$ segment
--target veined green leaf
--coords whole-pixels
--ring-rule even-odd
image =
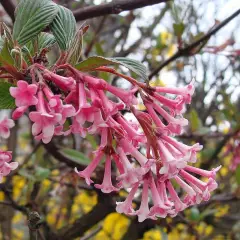
[[[80,58],[83,45],[83,36],[87,30],[88,28],[88,26],[84,26],[86,27],[80,27],[80,29],[76,32],[75,37],[74,37],[68,52],[67,62],[73,65],[73,66],[78,63]]]
[[[51,31],[52,31],[61,50],[66,50],[70,47],[74,37],[76,33],[76,21],[72,12],[68,9],[62,6],[57,5],[59,10],[57,15],[50,26]]]
[[[0,82],[0,109],[12,109],[16,107],[15,105],[15,101],[13,97],[10,95],[9,90],[10,87],[14,85],[11,84],[6,82]]]
[[[62,148],[60,152],[68,158],[74,162],[82,165],[87,165],[89,164],[91,160],[88,158],[82,153],[76,150],[68,148],[64,148],[63,150]]]
[[[16,18],[13,30],[13,39],[17,41],[21,45],[25,44],[35,37],[45,28],[51,23],[56,16],[58,12],[58,8],[56,4],[49,0],[21,0],[17,8],[16,13]]]
[[[49,49],[56,43],[56,39],[55,38],[52,34],[43,32],[39,34],[38,39],[38,47],[39,53],[44,49]],[[27,43],[26,46],[23,47],[23,52],[27,52],[27,51],[33,56],[35,54],[33,45],[32,41],[31,41]]]
[[[85,71],[90,71],[102,66],[113,65],[119,65],[123,66],[127,68],[139,76],[145,81],[148,81],[148,76],[147,72],[148,72],[146,67],[140,62],[136,60],[125,58],[120,57],[116,58],[106,58],[99,56],[92,56],[94,57],[89,57],[89,58],[79,63],[74,67],[78,69],[78,70]]]

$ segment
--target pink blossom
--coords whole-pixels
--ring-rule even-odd
[[[140,144],[138,143],[146,143],[146,138],[144,134],[141,134],[136,131],[136,129],[134,129],[132,125],[129,121],[125,120],[125,118],[119,114],[117,117],[117,121],[123,128],[126,132],[128,134],[126,134],[129,139],[129,141],[132,141],[133,146],[136,147]],[[139,129],[139,126],[138,127]]]
[[[174,203],[175,211],[177,213],[184,210],[184,209],[188,207],[187,206],[186,204],[182,202],[177,193],[173,187],[170,181],[167,181],[166,186],[167,184],[167,188],[171,197],[171,199]]]
[[[119,180],[120,180],[122,185],[127,188],[134,184],[135,183],[140,181],[146,172],[144,168],[134,166],[134,164],[129,161],[122,148],[118,146],[117,150],[120,157],[120,160],[122,164],[124,171],[121,175],[116,178]]]
[[[35,95],[36,95],[37,91],[38,88],[36,84],[29,84],[25,81],[21,80],[17,82],[17,87],[10,87],[10,94],[15,98],[15,102],[17,107],[26,107],[30,106],[35,105],[37,104],[38,100]]]
[[[116,96],[120,99],[128,106],[130,106],[138,104],[137,98],[134,95],[138,88],[134,88],[130,90],[127,91],[113,86],[109,84],[108,83],[104,89],[110,92]]]
[[[145,165],[148,161],[148,159],[143,155],[135,148],[134,147],[127,139],[121,139],[119,142],[119,146],[124,150],[126,154],[129,154],[133,156],[139,163],[143,168]]]
[[[150,211],[149,216],[154,217],[158,217],[165,218],[167,215],[168,211],[166,211],[170,209],[170,207],[165,205],[163,197],[158,191],[153,177],[151,175],[150,180],[150,187],[152,196],[153,204],[154,204],[153,207],[151,207]]]
[[[16,108],[12,114],[13,121],[14,120],[16,120],[23,116],[23,114],[27,111],[28,107],[29,106],[24,106]]]
[[[13,120],[8,118],[9,117],[5,117],[0,123],[0,137],[6,139],[10,136],[10,129],[14,127],[15,125]]]
[[[39,100],[37,106],[37,111],[31,112],[29,115],[30,118],[34,123],[32,127],[32,131],[33,135],[37,137],[37,139],[42,139],[42,140],[45,144],[50,142],[54,134],[55,125],[60,122],[62,118],[61,114],[57,113],[56,114],[50,113],[48,113],[45,107],[45,100],[44,100],[42,91],[38,91],[38,98]]]
[[[149,179],[145,178],[143,184],[142,195],[140,208],[134,213],[138,216],[138,221],[141,222],[148,218],[155,219],[154,217],[150,217],[149,214],[150,212],[149,207],[149,203],[148,186],[148,180]]]
[[[139,186],[139,182],[138,182],[133,185],[132,184],[132,188],[127,197],[125,201],[123,202],[116,202],[117,205],[116,210],[119,213],[124,213],[128,215],[129,214],[133,215],[134,213],[134,209],[132,207],[132,203],[134,196],[137,191]]]
[[[94,186],[99,189],[101,189],[101,191],[105,193],[109,193],[113,191],[117,191],[120,190],[112,185],[111,174],[111,157],[112,156],[108,155],[106,157],[105,165],[105,169],[104,176],[102,184],[95,184]]]
[[[60,88],[65,91],[70,91],[75,89],[76,85],[76,81],[71,77],[64,77],[56,74],[46,69],[44,71],[43,77],[48,80],[53,82]]]
[[[103,153],[100,149],[98,152],[97,150],[95,157],[87,167],[82,171],[78,171],[76,167],[75,170],[75,171],[80,177],[85,178],[86,183],[89,185],[94,182],[90,178],[93,172],[100,162],[102,158],[103,154]]]
[[[179,88],[171,87],[155,87],[156,92],[161,93],[166,93],[180,95],[183,97],[185,102],[189,104],[190,102],[191,104],[191,99],[195,89],[194,88],[193,82],[191,82],[191,83],[184,87],[177,87]]]
[[[188,146],[174,139],[173,138],[166,135],[162,135],[161,138],[165,141],[171,145],[184,155],[186,161],[195,163],[196,161],[196,153],[202,149],[202,145],[198,144],[199,143],[192,145],[194,146]]]
[[[0,149],[0,183],[1,181],[3,176],[7,176],[10,172],[14,170],[18,167],[18,163],[17,162],[13,162],[9,163],[12,159],[12,153],[9,151],[1,151]]]

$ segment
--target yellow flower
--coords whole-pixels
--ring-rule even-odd
[[[216,208],[217,210],[215,214],[214,213],[215,217],[221,217],[227,214],[229,210],[229,205],[225,205],[227,204],[223,205],[222,205]]]
[[[82,192],[78,194],[75,198],[74,203],[78,204],[79,205],[80,205],[84,212],[85,213],[90,212],[94,205],[95,206],[97,203],[97,195],[95,193],[91,193],[91,195],[86,192],[87,191],[82,191]]]
[[[123,215],[116,213],[111,213],[113,214],[109,214],[105,219],[103,225],[103,230],[110,236],[112,236],[111,240],[120,240],[127,230],[128,224],[129,226],[129,222],[128,218]]]
[[[161,240],[162,238],[161,232],[158,230],[155,229],[148,231],[144,233],[143,240]]]
[[[5,199],[4,194],[4,192],[0,191],[0,201],[3,201]]]

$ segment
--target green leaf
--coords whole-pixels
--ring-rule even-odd
[[[190,219],[194,221],[198,221],[200,218],[200,213],[198,208],[196,207],[192,207],[190,211]]]
[[[9,90],[10,87],[14,85],[11,84],[6,82],[0,82],[0,109],[12,109],[16,107],[15,105],[15,101],[13,97],[10,95]]]
[[[190,116],[190,124],[192,132],[193,132],[197,131],[201,126],[202,128],[202,124],[197,112],[195,112],[197,111],[193,109],[192,111],[191,109]]]
[[[136,60],[125,58],[120,57],[116,58],[106,58],[99,56],[92,56],[94,57],[89,57],[89,58],[81,62],[74,67],[77,69],[83,71],[90,71],[102,66],[115,65],[120,65],[125,67],[132,71],[142,78],[144,81],[148,81],[148,76],[147,72],[148,72],[146,67],[140,62]]]
[[[70,47],[67,59],[67,62],[73,65],[73,66],[78,63],[80,58],[83,45],[83,34],[82,29],[79,29],[75,35],[75,36],[71,44],[71,47]]]
[[[47,178],[48,178],[51,173],[51,171],[49,169],[38,166],[37,168],[36,166],[35,173],[35,177],[37,181],[41,181]]]
[[[36,179],[34,175],[30,172],[25,169],[20,169],[18,172],[18,174],[34,182],[36,181]]]
[[[0,44],[0,61],[1,65],[14,65],[14,60],[11,55],[9,48],[9,46],[8,41],[4,38],[5,39],[1,39]]]
[[[59,10],[57,15],[50,26],[50,28],[54,35],[61,50],[66,50],[70,47],[74,37],[76,33],[76,21],[72,12],[68,9],[62,6],[57,5]]]
[[[239,165],[236,170],[235,173],[236,180],[239,186],[240,184],[240,165]]]
[[[56,43],[56,39],[55,38],[52,34],[43,32],[39,34],[38,39],[38,49],[39,53],[44,49],[49,49]],[[26,46],[23,47],[23,51],[26,52],[28,51],[32,56],[35,54],[33,45],[32,41],[31,41],[27,43]]]
[[[68,148],[65,148],[60,151],[64,156],[65,156],[74,162],[82,165],[86,165],[86,166],[92,161],[88,158],[82,153],[76,150]]]
[[[16,18],[13,30],[13,39],[17,41],[21,45],[25,44],[35,37],[44,29],[51,23],[56,16],[58,12],[58,8],[56,4],[49,0],[21,0],[17,8],[16,13]]]
[[[174,23],[173,25],[174,33],[177,37],[181,37],[184,31],[185,27],[184,23],[180,22],[182,23]]]

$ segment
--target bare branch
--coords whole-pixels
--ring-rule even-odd
[[[15,18],[14,14],[15,8],[16,7],[14,3],[13,4],[12,0],[0,0],[0,2],[5,10],[12,20],[14,23]]]
[[[187,56],[191,56],[191,50],[192,50],[198,46],[206,41],[208,41],[210,37],[214,35],[216,33],[228,23],[240,14],[240,9],[239,9],[236,11],[230,16],[219,24],[215,26],[215,27],[202,37],[184,48],[179,49],[174,55],[165,61],[158,67],[149,75],[149,79],[150,79],[154,76],[167,65],[180,57]]]
[[[103,16],[111,14],[118,14],[124,11],[135,10],[133,9],[141,8],[147,6],[154,5],[160,3],[170,1],[168,0],[147,0],[149,1],[143,0],[119,0],[117,1],[113,1],[109,3],[93,6],[86,7],[73,11],[75,17],[77,21],[80,21],[96,17]]]
[[[115,204],[111,196],[100,193],[99,192],[98,202],[96,206],[88,213],[83,216],[74,222],[71,226],[61,229],[60,228],[60,232],[59,239],[74,239],[74,238],[83,236],[84,233],[89,229],[102,220],[109,214],[115,211]]]

